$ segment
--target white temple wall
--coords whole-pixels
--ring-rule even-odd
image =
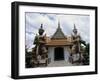
[[[50,62],[53,62],[54,60],[54,51],[55,47],[49,47],[48,50],[48,57]],[[64,48],[64,60],[68,62],[69,60],[69,56],[70,56],[67,45],[66,47],[62,47]]]
[[[51,63],[52,62],[54,61],[54,47],[49,47],[48,50],[48,57]]]
[[[69,56],[70,56],[67,45],[65,48],[64,46],[64,58],[67,63],[69,60]]]

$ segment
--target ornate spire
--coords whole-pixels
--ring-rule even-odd
[[[60,21],[58,21],[58,27],[60,30]]]
[[[76,29],[77,31],[75,24],[74,25],[74,29]]]
[[[43,28],[43,24],[41,24],[41,30]]]
[[[58,20],[58,27],[56,31],[52,37],[52,39],[55,39],[66,38],[60,27],[60,22]]]
[[[76,34],[77,34],[77,30],[75,24],[74,25],[73,33]]]

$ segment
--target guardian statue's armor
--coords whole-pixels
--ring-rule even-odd
[[[47,65],[47,56],[48,58],[47,53],[47,49],[45,43],[46,45],[46,38],[44,34],[43,36],[44,31],[42,23],[41,26],[38,32],[40,34],[38,35],[36,34],[34,41],[35,47],[33,51],[37,62],[38,64],[37,63],[38,66],[43,63]],[[34,59],[34,58],[33,57],[33,59]],[[42,62],[42,63],[41,64],[41,62]]]

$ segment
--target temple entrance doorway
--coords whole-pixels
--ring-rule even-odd
[[[54,50],[54,60],[57,61],[64,60],[64,49],[61,47],[56,47]]]

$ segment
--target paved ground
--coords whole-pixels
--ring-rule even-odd
[[[55,61],[49,64],[48,63],[48,67],[52,67],[59,66],[74,66],[76,64],[72,64],[63,60],[61,61]]]
[[[48,63],[48,67],[52,67],[63,66],[82,66],[81,62],[80,64],[78,63],[71,64],[70,62],[67,62],[64,60],[60,61],[55,61],[49,64]]]

